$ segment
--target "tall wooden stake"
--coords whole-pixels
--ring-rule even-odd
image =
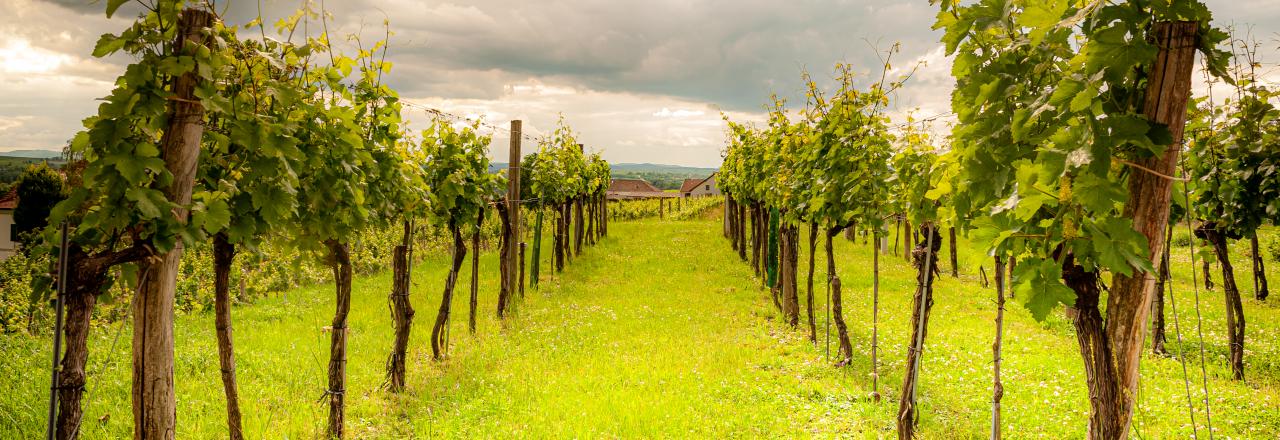
[[[135,439],[167,440],[175,438],[176,408],[174,381],[174,339],[173,326],[176,280],[184,245],[179,241],[171,251],[143,261],[138,294],[133,303],[134,324],[132,346],[132,410]],[[204,127],[204,109],[195,93],[202,80],[194,69],[173,79],[170,90],[174,98],[170,102],[168,123],[160,140],[160,153],[171,178],[165,186],[156,185],[169,201],[179,206],[171,213],[181,222],[186,222],[187,212],[184,206],[190,204]],[[187,8],[182,11],[177,26],[174,48],[185,53],[194,52],[195,47],[206,44],[205,32],[214,22],[214,15],[206,10]]]
[[[1146,236],[1152,267],[1158,266],[1163,250],[1171,200],[1172,181],[1164,176],[1173,175],[1180,154],[1191,87],[1191,75],[1194,69],[1199,27],[1198,22],[1157,22],[1151,30],[1158,53],[1149,71],[1143,113],[1149,120],[1169,127],[1173,145],[1158,156],[1137,158],[1129,179],[1129,195],[1124,212],[1136,230]],[[1155,276],[1137,271],[1132,277],[1116,273],[1106,303],[1106,321],[1103,329],[1087,329],[1103,337],[1094,339],[1094,335],[1081,335],[1081,353],[1088,363],[1101,357],[1100,368],[1087,367],[1091,406],[1089,437],[1124,439],[1129,434],[1138,387],[1139,367],[1154,290]],[[1086,340],[1104,342],[1105,346],[1084,346]]]
[[[507,247],[505,256],[509,270],[502,275],[506,277],[505,284],[510,287],[507,294],[499,298],[498,311],[498,316],[503,318],[508,305],[510,293],[514,292],[520,277],[516,271],[519,263],[516,259],[523,259],[519,251],[521,231],[520,224],[521,162],[522,120],[513,120],[510,127],[511,137],[509,151],[508,188],[506,201],[508,218],[510,223],[510,234],[505,243]]]

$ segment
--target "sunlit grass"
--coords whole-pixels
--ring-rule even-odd
[[[451,359],[443,363],[431,362],[427,336],[438,308],[446,261],[438,255],[415,267],[413,300],[416,311],[406,394],[394,395],[380,388],[392,332],[386,298],[390,275],[356,279],[351,318],[347,423],[351,438],[461,437],[658,438],[892,437],[908,330],[913,275],[902,257],[882,257],[880,403],[870,401],[871,248],[839,239],[836,247],[855,351],[854,364],[837,370],[824,357],[824,263],[819,257],[816,286],[819,346],[810,346],[804,333],[783,328],[767,296],[721,236],[719,219],[685,222],[664,221],[614,222],[609,240],[585,251],[560,277],[544,277],[540,290],[529,290],[516,315],[502,323],[494,318],[497,264],[492,252],[482,258],[480,329],[473,337],[466,330],[468,272],[464,269],[453,310]],[[241,389],[247,434],[253,438],[314,438],[323,432],[327,409],[319,400],[325,381],[332,289],[324,285],[301,289],[234,309]],[[994,291],[978,285],[977,265],[991,263],[972,249],[961,253],[961,279],[940,278],[921,378],[922,435],[927,438],[983,437],[989,428],[991,345],[994,328]],[[1056,312],[1047,323],[1037,323],[1015,302],[1010,302],[1006,322],[1004,426],[1006,438],[1083,438],[1088,408],[1083,374],[1070,324]],[[1274,438],[1280,427],[1278,315],[1273,305],[1245,299],[1248,326],[1247,383],[1232,382],[1226,365],[1221,293],[1200,291],[1214,427],[1225,438]],[[211,314],[191,314],[177,319],[178,438],[223,438],[224,411]],[[34,438],[42,435],[50,343],[22,336],[0,336],[0,371],[6,372],[0,396],[0,438]],[[84,438],[129,437],[129,327],[111,327],[97,330],[92,336]],[[1144,357],[1141,402],[1135,424],[1142,438],[1181,438],[1191,435],[1181,366],[1176,359]],[[1187,248],[1174,248],[1176,289],[1185,349],[1198,351]],[[1198,357],[1187,355],[1193,398],[1200,400]],[[1236,271],[1245,295],[1252,298],[1247,263],[1241,258]],[[1203,407],[1195,415],[1204,435]]]

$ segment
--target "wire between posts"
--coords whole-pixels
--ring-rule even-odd
[[[887,127],[887,130],[898,130],[914,124],[921,123],[931,122],[948,117],[955,116],[955,112],[947,112],[945,113],[941,113],[914,121],[901,123]]]
[[[1207,369],[1205,363],[1206,354],[1204,344],[1203,324],[1200,307],[1199,279],[1196,272],[1197,254],[1195,233],[1191,226],[1190,218],[1185,218],[1190,239],[1189,248],[1192,267],[1192,281],[1200,357],[1201,381],[1203,396],[1203,402],[1205,406],[1205,417],[1210,440],[1214,438],[1207,376]],[[1183,175],[1187,175],[1185,156],[1179,159]],[[1185,199],[1190,201],[1190,191],[1187,185],[1183,185]]]
[[[411,108],[414,108],[437,116],[449,118],[454,120],[478,125],[486,128],[494,132],[504,132],[510,134],[511,132],[509,128],[499,126],[483,122],[484,121],[454,114],[430,107],[402,100],[401,104]],[[522,132],[520,137],[533,142],[542,143],[546,143],[546,138],[542,136],[532,136]]]

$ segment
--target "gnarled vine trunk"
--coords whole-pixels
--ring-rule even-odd
[[[810,341],[816,344],[816,322],[814,308],[814,301],[813,278],[815,270],[815,258],[817,238],[819,231],[817,222],[810,222],[809,226],[808,241],[809,246],[808,259],[808,268],[806,284],[807,312],[808,321],[810,332]]]
[[[899,410],[897,420],[899,438],[903,440],[913,439],[917,416],[916,398],[920,365],[928,328],[929,314],[933,304],[933,276],[937,271],[937,254],[941,247],[942,238],[932,223],[927,223],[919,226],[925,236],[911,252],[913,263],[917,271],[917,286],[913,297],[912,322],[912,337],[906,356],[904,380],[901,390]]]
[[[432,332],[431,343],[434,360],[443,360],[447,354],[448,344],[448,325],[450,316],[452,299],[454,290],[460,269],[466,258],[467,249],[459,227],[455,221],[450,221],[449,229],[453,238],[454,246],[450,270],[447,276],[440,306]]]
[[[735,214],[737,235],[738,235],[738,253],[741,261],[748,262],[747,251],[747,221],[746,217],[747,213],[747,206],[741,203],[735,202],[735,206],[738,212]]]
[[[798,327],[800,311],[797,277],[798,247],[798,230],[794,225],[783,224],[779,229],[780,248],[778,266],[780,287],[784,301],[784,313],[788,325],[794,329]]]
[[[761,232],[766,228],[762,225],[759,204],[752,202],[749,213],[751,222],[751,265],[757,277],[763,276],[762,265],[761,251],[763,248],[763,242]]]
[[[513,262],[511,258],[513,249],[512,244],[515,237],[513,232],[507,207],[503,204],[498,204],[497,208],[502,227],[499,247],[500,253],[499,259],[500,273],[500,285],[497,308],[497,317],[503,318],[507,310],[511,296],[515,288],[512,284],[515,280],[513,272],[516,268],[512,266]]]
[[[1222,231],[1212,226],[1206,225],[1201,227],[1207,241],[1212,245],[1221,267],[1222,277],[1222,287],[1225,303],[1225,314],[1229,347],[1229,363],[1232,369],[1233,377],[1237,380],[1243,380],[1244,376],[1243,360],[1245,339],[1245,321],[1241,296],[1234,275],[1234,269],[1230,257],[1226,234]]]
[[[347,244],[330,238],[325,243],[329,250],[329,263],[333,271],[336,290],[335,313],[331,326],[331,350],[328,368],[328,387],[325,394],[329,397],[330,408],[327,433],[330,438],[340,438],[344,437],[344,414],[347,337],[348,332],[347,321],[350,305],[353,271]]]
[[[556,222],[553,235],[553,251],[555,262],[555,270],[557,273],[563,271],[565,263],[564,240],[564,233],[566,220],[564,215],[565,211],[562,205],[557,205],[556,210]]]
[[[562,243],[563,249],[562,253],[564,256],[567,264],[571,263],[575,255],[572,248],[573,242],[572,231],[575,224],[573,217],[573,202],[566,202],[563,207],[564,228],[562,232]]]
[[[851,362],[852,352],[852,347],[849,339],[847,327],[843,317],[843,308],[841,290],[841,281],[836,271],[833,249],[833,240],[840,232],[840,228],[832,228],[827,231],[825,245],[827,260],[828,281],[830,288],[833,319],[836,325],[839,348],[837,366],[846,366]]]
[[[72,277],[69,283],[64,304],[67,314],[63,330],[65,337],[65,348],[59,369],[58,398],[59,410],[56,425],[56,438],[63,440],[77,438],[83,415],[83,410],[81,404],[86,385],[87,338],[91,328],[92,313],[96,305],[96,298],[106,280],[106,270],[84,266],[88,256],[73,246],[70,256],[68,275]]]
[[[1256,231],[1250,239],[1251,247],[1251,258],[1253,270],[1255,294],[1255,298],[1260,301],[1265,301],[1269,295],[1269,291],[1265,268],[1264,257],[1261,251],[1258,237]]]
[[[82,400],[86,387],[87,339],[91,329],[91,320],[97,297],[104,289],[108,280],[108,270],[113,266],[127,262],[135,262],[154,254],[149,246],[142,243],[120,251],[112,251],[91,255],[78,245],[72,243],[68,250],[67,275],[64,306],[67,313],[63,328],[65,346],[60,363],[57,387],[58,407],[55,431],[56,438],[63,440],[77,438],[83,415]]]
[[[950,257],[951,273],[952,277],[958,278],[958,255],[956,230],[955,227],[948,227],[949,241],[949,245],[948,245]]]
[[[485,208],[480,208],[476,224],[476,229],[472,236],[472,247],[473,251],[471,263],[471,274],[469,294],[469,311],[468,328],[470,333],[474,334],[476,329],[476,317],[478,305],[478,297],[480,241],[485,212]]]
[[[912,229],[911,223],[909,219],[904,219],[903,223],[904,225],[903,231],[904,237],[904,250],[903,257],[908,263],[912,262],[912,253],[916,246],[914,240],[914,232]]]
[[[1204,282],[1204,286],[1206,290],[1214,290],[1215,286],[1212,280],[1212,272],[1210,259],[1202,259],[1202,275]],[[1207,241],[1202,244],[1206,246],[1212,246]]]
[[[407,350],[415,312],[410,301],[410,279],[411,269],[410,252],[412,240],[412,224],[406,220],[403,224],[402,243],[393,249],[393,273],[392,290],[389,297],[392,314],[394,337],[393,347],[386,364],[387,383],[391,392],[402,392],[406,385],[406,368]]]
[[[224,232],[215,234],[213,246],[215,325],[221,375],[226,403],[228,434],[230,439],[239,440],[244,438],[238,396],[238,390],[235,372],[236,368],[230,310],[231,302],[229,291],[230,287],[230,273],[237,250]]]
[[[766,208],[765,215],[767,228],[766,235],[766,247],[764,251],[764,267],[765,275],[762,279],[762,284],[770,290],[774,302],[778,309],[786,317],[787,309],[782,296],[778,278],[779,260],[779,216],[774,208]]]
[[[565,205],[566,224],[565,235],[565,251],[567,262],[571,263],[578,255],[574,250],[576,232],[580,219],[576,217],[575,210],[575,202],[570,202]]]
[[[574,230],[575,242],[574,253],[575,257],[580,255],[584,244],[585,234],[585,221],[583,209],[583,201],[581,195],[574,200],[574,213],[575,217]]]
[[[537,287],[540,275],[540,257],[542,241],[543,218],[545,213],[540,208],[536,210],[533,237],[532,256],[531,254],[529,281],[530,288]]]
[[[736,233],[736,214],[736,210],[732,196],[725,195],[725,202],[724,218],[725,224],[725,238],[730,239],[731,249],[736,253],[738,250],[738,237]]]
[[[587,220],[586,233],[585,235],[588,245],[595,246],[597,235],[597,209],[598,205],[596,197],[593,195],[587,197],[586,216]]]
[[[1126,410],[1121,399],[1123,386],[1113,361],[1114,355],[1112,347],[1107,338],[1104,319],[1099,308],[1101,293],[1100,282],[1097,273],[1088,271],[1074,262],[1074,257],[1069,255],[1063,262],[1063,282],[1077,294],[1074,304],[1075,316],[1072,323],[1076,331],[1080,353],[1083,358],[1091,405],[1090,423],[1088,429],[1088,438],[1097,440],[1123,438],[1127,433],[1128,419],[1121,414]]]
[[[1166,348],[1164,305],[1166,283],[1169,279],[1169,270],[1170,246],[1165,246],[1162,255],[1155,286],[1152,309],[1151,326],[1152,340],[1151,345],[1153,354],[1163,356],[1169,355]],[[1170,241],[1172,234],[1172,224],[1167,228],[1166,237],[1166,244]]]
[[[67,315],[64,322],[65,348],[59,369],[58,398],[59,409],[56,424],[56,438],[65,440],[77,438],[83,415],[81,403],[86,386],[87,338],[91,328],[92,313],[96,305],[97,296],[106,282],[106,269],[87,265],[89,258],[74,244],[69,253],[68,275],[69,279],[64,303]]]

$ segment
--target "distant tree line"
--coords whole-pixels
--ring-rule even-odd
[[[13,184],[19,180],[23,173],[30,165],[42,163],[46,163],[52,168],[57,169],[61,167],[65,162],[55,159],[26,158],[14,157],[5,157],[0,154],[0,190],[6,192]]]

